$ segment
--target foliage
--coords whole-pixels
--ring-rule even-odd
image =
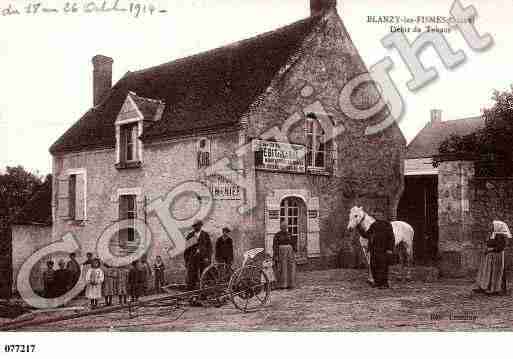
[[[465,136],[461,136],[453,135],[441,143],[439,150],[440,155],[451,154],[457,155],[462,154],[470,154],[475,156],[480,162],[495,162],[494,167],[500,167],[500,173],[513,172],[513,166],[509,164],[513,162],[513,85],[509,91],[502,92],[495,90],[491,99],[495,102],[491,108],[483,109],[482,114],[485,120],[485,125],[484,129],[472,134]],[[490,167],[488,163],[484,166]]]
[[[38,175],[25,170],[21,165],[14,167],[6,167],[6,172],[0,175],[0,222],[6,223],[14,219],[15,217],[29,201],[33,197],[35,193],[41,190],[51,191],[51,175],[48,175],[44,178]]]

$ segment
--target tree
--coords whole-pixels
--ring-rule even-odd
[[[6,172],[0,176],[0,223],[7,223],[14,219],[14,218],[28,202],[31,198],[46,182],[49,178],[48,175],[45,181],[38,175],[25,170],[21,165],[16,167],[6,167]]]
[[[513,175],[513,85],[510,90],[502,92],[494,90],[492,98],[495,102],[491,108],[481,110],[485,121],[485,128],[467,136],[461,136],[453,135],[441,143],[439,151],[442,156],[447,154],[458,155],[472,155],[480,165],[476,168],[485,168],[487,173],[493,175]]]

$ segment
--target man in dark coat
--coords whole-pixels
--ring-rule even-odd
[[[69,256],[70,259],[66,265],[66,269],[68,270],[70,278],[69,283],[68,290],[74,287],[75,285],[78,281],[80,277],[81,271],[80,266],[76,259],[76,254],[72,252]]]
[[[388,267],[392,257],[395,244],[395,240],[392,226],[390,222],[380,220],[376,220],[369,228],[369,230],[365,233],[365,237],[369,239],[370,262],[370,266],[375,286],[379,288],[388,288]]]
[[[69,288],[70,276],[70,272],[66,268],[65,260],[61,259],[58,263],[59,269],[56,270],[54,275],[55,283],[55,296],[57,297],[61,296],[67,292]]]
[[[199,283],[200,276],[204,269],[210,265],[212,254],[212,245],[209,234],[202,230],[203,223],[200,221],[196,221],[193,225],[193,231],[186,236],[186,249],[184,253],[184,258],[187,270],[187,285],[189,290],[197,289],[198,281]]]
[[[222,236],[216,240],[216,244],[215,257],[217,262],[226,264],[229,267],[231,267],[233,260],[234,255],[233,252],[233,243],[232,239],[229,235],[230,229],[225,226],[222,230]]]

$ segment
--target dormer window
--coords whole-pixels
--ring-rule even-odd
[[[121,126],[121,142],[120,146],[121,158],[121,162],[129,162],[137,160],[137,150],[138,128],[138,123],[133,123]]]
[[[205,168],[210,166],[211,158],[211,151],[210,140],[206,139],[207,138],[203,138],[198,141],[198,147],[197,158],[198,168]]]
[[[164,102],[138,96],[134,92],[129,92],[121,109],[117,117],[115,125],[116,129],[116,168],[121,169],[137,168],[142,165],[143,155],[143,145],[140,139],[143,133],[144,128],[159,120],[163,113],[165,106]]]
[[[118,155],[117,168],[131,168],[140,166],[142,159],[142,144],[139,138],[142,132],[142,121],[136,121],[127,123],[116,125],[117,139],[117,151]]]

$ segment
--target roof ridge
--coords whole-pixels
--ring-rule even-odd
[[[145,97],[137,95],[137,93],[133,91],[128,91],[128,94],[133,96],[144,101],[145,101],[157,104],[157,105],[164,104],[165,106],[165,101],[159,99],[155,99],[147,97]]]
[[[273,34],[279,31],[282,31],[291,28],[300,24],[315,20],[319,21],[324,15],[324,13],[319,14],[302,19],[281,27],[258,34],[248,38],[243,39],[236,41],[207,50],[184,57],[178,58],[161,64],[138,70],[130,71],[130,74],[137,75],[141,75],[147,72],[155,70],[162,67],[189,61],[195,58],[200,58],[207,55],[211,55],[216,53],[224,49],[232,47],[237,47],[242,45],[265,37]]]

